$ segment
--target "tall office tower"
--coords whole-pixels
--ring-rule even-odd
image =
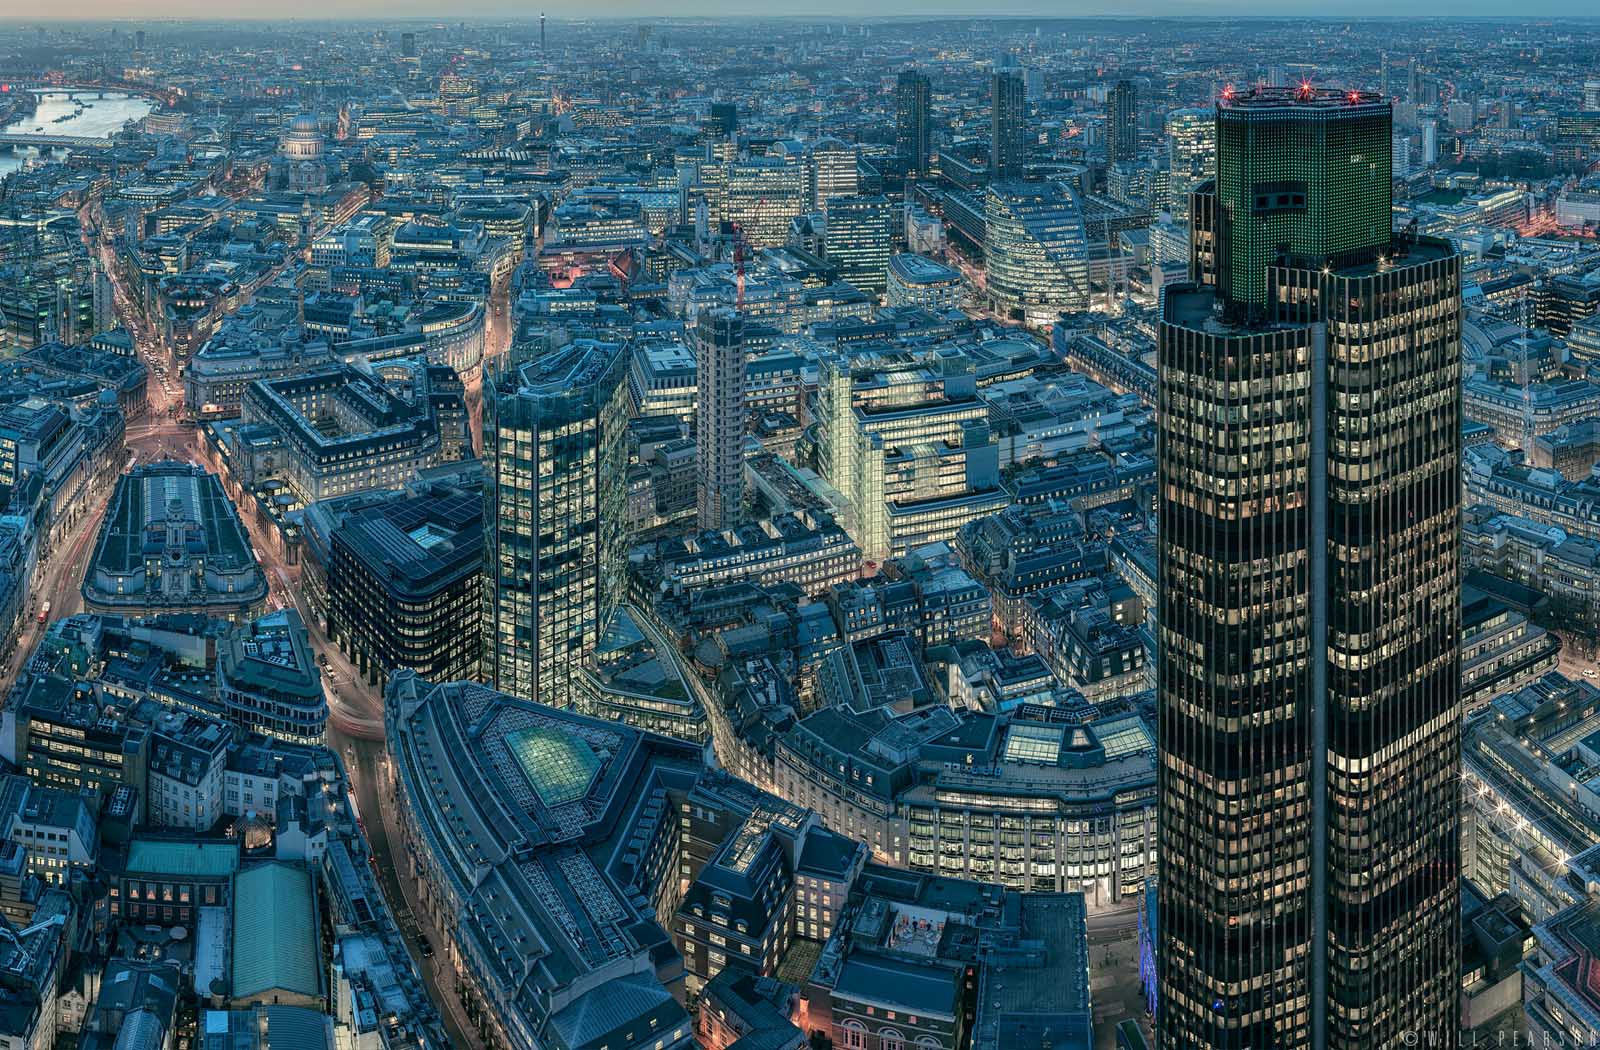
[[[738,125],[737,110],[737,103],[712,103],[709,109],[708,127],[715,132],[724,136],[731,136],[736,133]]]
[[[1228,94],[1218,106],[1217,180],[1194,195],[1194,281],[1165,291],[1158,337],[1159,713],[1158,1043],[1165,1050],[1366,1050],[1422,1044],[1458,1048],[1460,969],[1458,798],[1460,761],[1460,259],[1448,243],[1390,232],[1390,103],[1377,95],[1300,88]]]
[[[1024,171],[1026,115],[1025,87],[1021,74],[1014,70],[995,71],[992,80],[991,158],[990,169],[991,177],[998,180],[1022,178]]]
[[[1138,123],[1138,95],[1136,87],[1130,80],[1118,80],[1108,98],[1106,114],[1106,154],[1108,166],[1121,161],[1131,161],[1137,157],[1139,144]]]
[[[810,206],[813,210],[825,209],[829,201],[836,197],[855,195],[859,189],[860,176],[857,156],[854,148],[836,138],[825,137],[816,141],[811,147],[807,157]]]
[[[416,59],[418,55],[416,32],[402,32],[401,37],[401,59]]]
[[[1424,167],[1432,167],[1436,165],[1438,160],[1437,133],[1437,122],[1433,120],[1426,120],[1421,123],[1422,163]]]
[[[883,195],[860,195],[834,198],[827,203],[823,255],[838,268],[840,278],[860,289],[880,294],[886,290],[888,263],[892,250],[896,216],[894,207]]]
[[[517,347],[495,367],[485,369],[483,400],[483,444],[487,479],[484,510],[485,666],[488,683],[500,690],[556,707],[570,707],[575,701],[573,678],[582,659],[594,648],[602,625],[624,595],[627,533],[626,488],[627,355],[620,345],[581,339],[535,357]]]
[[[1600,79],[1589,79],[1584,82],[1583,109],[1587,111],[1600,111]]]
[[[1166,118],[1166,131],[1168,142],[1169,198],[1175,219],[1187,220],[1190,195],[1199,185],[1215,175],[1216,129],[1214,114],[1208,109],[1193,108],[1174,110]]]
[[[932,152],[930,109],[931,87],[929,77],[915,70],[904,70],[899,75],[896,88],[896,152],[909,172],[922,175],[928,171]]]
[[[728,164],[724,208],[726,219],[739,225],[748,244],[756,248],[785,244],[793,219],[805,213],[808,195],[806,167],[797,156],[769,156],[754,157]]]
[[[698,476],[697,522],[702,529],[724,530],[737,526],[743,489],[743,451],[745,432],[744,376],[745,362],[742,317],[733,310],[717,309],[700,314],[695,330],[696,375],[697,387],[696,445]]]
[[[1398,131],[1393,134],[1391,142],[1391,172],[1393,177],[1403,179],[1408,177],[1412,173],[1410,136]]]

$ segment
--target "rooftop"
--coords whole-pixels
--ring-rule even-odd
[[[320,960],[310,875],[302,866],[274,862],[248,867],[239,873],[235,881],[232,981],[233,997],[242,1000],[271,991],[286,991],[313,998],[320,993]]]

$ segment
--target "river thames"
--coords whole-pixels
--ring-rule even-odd
[[[150,101],[141,97],[108,92],[105,98],[80,96],[76,101],[59,92],[42,94],[40,104],[32,115],[13,122],[2,130],[10,134],[25,134],[29,133],[99,137],[109,136],[122,128],[127,121],[141,119],[154,107]],[[25,147],[0,147],[0,178],[21,167],[37,154]]]

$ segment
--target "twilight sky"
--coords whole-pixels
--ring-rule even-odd
[[[86,0],[67,0],[48,10],[46,17],[135,19],[171,17],[281,19],[290,18],[431,18],[449,21],[475,17],[536,18],[541,9],[553,17],[665,18],[698,15],[782,16],[808,18],[922,16],[991,17],[1004,15],[1058,17],[1100,14],[1174,16],[1254,15],[1347,16],[1440,15],[1438,0],[1304,0],[1287,9],[1279,0],[999,0],[993,3],[970,0],[815,0],[797,5],[791,0],[456,0]],[[1529,0],[1513,5],[1503,0],[1455,0],[1447,7],[1451,16],[1592,17],[1597,12],[1591,0]],[[33,0],[0,0],[0,19],[31,19],[46,12]]]

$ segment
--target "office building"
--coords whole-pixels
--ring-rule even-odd
[[[517,346],[485,377],[483,443],[487,477],[484,508],[484,675],[496,688],[559,708],[573,704],[572,679],[579,664],[594,647],[607,615],[621,599],[626,539],[626,354],[620,345],[581,339],[535,357]]]
[[[927,75],[915,70],[905,70],[899,74],[896,85],[896,121],[895,146],[897,155],[910,174],[926,175],[932,156],[932,144],[930,110],[931,84]]]
[[[1137,87],[1131,81],[1124,79],[1117,82],[1107,99],[1105,144],[1107,167],[1125,161],[1133,161],[1139,153],[1139,120]]]
[[[743,449],[745,437],[744,362],[744,320],[737,312],[715,309],[701,315],[695,329],[697,388],[698,523],[702,529],[721,530],[731,528],[738,523],[743,491]]]
[[[1189,212],[1189,194],[1201,184],[1215,176],[1216,134],[1215,116],[1212,110],[1196,108],[1175,110],[1168,114],[1166,122],[1168,145],[1169,197],[1170,209],[1175,219],[1187,220]]]
[[[1296,87],[1227,95],[1219,105],[1216,200],[1195,217],[1217,220],[1216,288],[1194,283],[1167,290],[1159,330],[1159,563],[1160,873],[1158,1042],[1162,1048],[1372,1048],[1419,1037],[1458,1046],[1460,709],[1460,259],[1447,242],[1390,236],[1390,102],[1378,95]]]
[[[469,449],[461,381],[450,367],[411,359],[364,368],[338,364],[312,372],[254,381],[243,396],[241,422],[231,451],[241,483],[253,490],[276,480],[298,506],[366,489],[399,489],[420,471],[462,457]]]
[[[809,207],[813,210],[825,210],[833,198],[854,196],[860,191],[860,171],[855,149],[837,138],[825,137],[812,144],[808,152]]]
[[[1388,103],[1359,94],[1355,100],[1320,89],[1296,88],[1284,91],[1236,96],[1218,110],[1216,194],[1220,239],[1228,248],[1217,264],[1218,294],[1234,314],[1258,315],[1266,309],[1270,271],[1287,244],[1292,258],[1311,258],[1336,268],[1345,262],[1376,259],[1391,240],[1391,119]]]
[[[1060,183],[1007,181],[990,184],[985,199],[984,253],[987,291],[993,310],[1002,317],[1042,327],[1052,324],[1061,312],[1087,309],[1090,303],[1089,246],[1082,213],[1075,195]]]
[[[865,291],[881,294],[886,290],[888,262],[891,252],[897,209],[882,195],[835,196],[827,202],[824,247],[825,258],[837,268],[841,279]]]
[[[888,261],[886,272],[886,303],[892,307],[916,307],[939,313],[959,307],[963,296],[963,279],[960,271],[926,256],[907,252],[894,255]]]
[[[808,199],[806,166],[797,157],[758,156],[728,164],[725,209],[727,220],[738,226],[750,247],[757,248],[783,244],[787,238],[792,222],[806,211]]]
[[[1027,110],[1024,81],[1021,73],[1015,70],[1000,70],[993,74],[991,85],[991,141],[990,174],[994,180],[1019,179],[1025,172]]]
[[[306,629],[297,610],[290,607],[232,627],[216,644],[215,697],[214,712],[226,722],[247,733],[256,733],[299,744],[322,744],[328,713],[320,669],[313,655]]]
[[[712,103],[709,109],[708,129],[718,135],[727,137],[735,134],[738,128],[737,104],[733,103]]]
[[[483,582],[483,503],[478,493],[440,486],[425,492],[401,494],[346,518],[331,536],[327,581],[328,635],[369,683],[382,685],[395,668],[409,668],[432,682],[477,677],[482,643]]]
[[[397,771],[399,828],[423,910],[443,929],[456,989],[487,1030],[492,1044],[514,1050],[613,1046],[687,1050],[696,1045],[682,1001],[727,966],[769,975],[795,932],[795,883],[816,843],[837,857],[859,853],[806,812],[705,767],[701,746],[527,702],[467,681],[432,686],[403,671],[391,679],[385,708],[388,746]],[[752,926],[753,914],[735,904],[759,907],[768,935],[762,957],[745,960],[736,945]],[[754,884],[748,898],[733,897],[733,878],[758,871],[774,877]]]

